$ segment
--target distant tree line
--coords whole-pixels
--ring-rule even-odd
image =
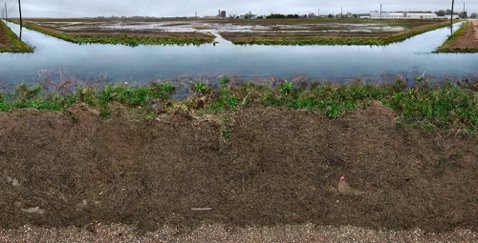
[[[446,9],[448,10],[440,10],[435,12],[436,15],[437,13],[437,17],[438,16],[452,15],[452,14],[450,9]],[[468,16],[466,11],[458,12],[455,11],[453,14],[454,15],[459,15],[461,19],[462,18],[467,18]]]
[[[350,13],[333,15],[334,14],[329,14],[325,16],[318,16],[313,13],[306,14],[302,15],[296,14],[287,14],[273,13],[265,17],[269,19],[277,18],[275,19],[286,18],[325,18],[359,18],[363,16],[369,16],[369,14],[354,14]]]
[[[272,13],[269,15],[265,17],[268,18],[294,18],[307,17],[305,16],[300,16],[297,14],[286,14],[288,15],[277,13]]]

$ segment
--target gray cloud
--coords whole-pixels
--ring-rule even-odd
[[[441,9],[449,9],[451,6],[451,1],[447,0],[423,0],[419,1],[413,0],[364,0],[360,1],[356,0],[338,0],[334,1],[316,0],[263,0],[249,1],[227,0],[205,0],[201,1],[193,0],[142,0],[138,1],[132,0],[84,0],[80,1],[74,0],[25,0],[22,2],[23,14],[27,17],[75,17],[114,16],[129,16],[138,15],[164,17],[175,16],[194,16],[197,11],[201,16],[210,15],[215,15],[218,9],[226,10],[230,14],[241,14],[250,11],[259,14],[280,13],[296,13],[305,14],[311,12],[315,13],[320,10],[321,14],[336,13],[340,13],[342,7],[344,12],[363,13],[379,9],[380,4],[383,4],[384,10],[393,11],[405,10],[403,11],[422,10],[435,11]],[[478,3],[472,2],[467,5],[468,12],[478,12]],[[464,1],[456,0],[456,8],[461,11]],[[9,15],[12,16],[18,16],[18,11],[15,7]],[[5,0],[11,7],[17,0]]]

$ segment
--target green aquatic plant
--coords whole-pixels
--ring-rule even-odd
[[[200,81],[193,85],[194,91],[198,93],[199,94],[205,94],[208,89],[208,85],[202,80],[200,80]]]

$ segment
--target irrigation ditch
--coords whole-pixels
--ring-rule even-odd
[[[14,89],[0,89],[0,229],[0,239],[41,241],[51,239],[76,241],[86,239],[116,241],[138,239],[157,242],[198,240],[275,241],[323,241],[367,239],[404,241],[409,240],[478,240],[478,178],[478,81],[474,77],[435,82],[422,75],[412,81],[398,78],[375,84],[358,80],[343,84],[320,81],[301,81],[273,80],[269,82],[236,80],[227,78],[214,82],[203,80],[187,83],[157,82],[141,85],[119,84],[87,85],[68,79],[57,82],[46,79],[34,84],[19,83]],[[345,193],[337,187],[340,176],[345,176],[352,193]]]

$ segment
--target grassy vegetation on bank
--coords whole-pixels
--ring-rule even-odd
[[[466,21],[456,32],[452,34],[442,46],[438,48],[435,52],[440,53],[474,53],[478,52],[478,49],[472,49],[466,48],[468,49],[455,48],[451,48],[451,44],[455,42],[457,39],[465,34],[467,30],[470,25],[470,21]]]
[[[363,37],[350,35],[352,37],[337,36],[315,37],[303,37],[297,38],[292,36],[284,38],[252,37],[236,37],[230,39],[226,37],[224,38],[231,40],[234,44],[243,45],[365,45],[378,46],[387,45],[405,40],[414,36],[448,26],[449,22],[443,21],[439,23],[417,27],[410,27],[407,31],[380,36],[382,35],[377,34],[377,37]],[[227,36],[227,33],[223,34]]]
[[[33,52],[33,49],[19,39],[7,26],[3,21],[0,21],[0,52],[18,52],[22,53],[29,52]]]
[[[202,37],[189,36],[171,37],[140,35],[131,36],[127,34],[119,34],[103,36],[83,34],[77,35],[58,31],[33,24],[29,22],[24,22],[24,27],[42,33],[73,43],[82,44],[108,44],[133,46],[144,45],[199,45],[213,42],[215,38],[214,36],[209,36],[205,35]],[[12,21],[18,24],[18,21]]]
[[[182,110],[196,113],[226,115],[235,112],[238,108],[251,106],[260,107],[284,107],[292,109],[305,109],[320,112],[333,119],[355,109],[361,109],[370,105],[376,99],[397,113],[401,121],[405,124],[433,130],[456,128],[471,131],[477,131],[478,125],[478,82],[459,86],[451,83],[438,86],[421,81],[411,89],[406,82],[399,79],[388,85],[371,85],[358,82],[351,84],[335,84],[324,82],[302,83],[295,83],[284,81],[278,85],[251,82],[239,84],[232,82],[228,79],[223,79],[215,88],[202,81],[185,88],[181,88],[170,83],[154,83],[143,86],[132,87],[123,84],[111,85],[101,88],[94,86],[79,86],[73,91],[59,88],[47,89],[37,86],[28,86],[20,83],[14,92],[0,92],[0,111],[7,111],[22,108],[33,108],[43,110],[64,110],[76,104],[85,104],[93,108],[97,108],[105,118],[110,116],[116,103],[125,107],[128,111],[146,119],[155,119],[159,114]],[[177,93],[186,91],[190,94],[187,98],[179,100],[173,98]]]

